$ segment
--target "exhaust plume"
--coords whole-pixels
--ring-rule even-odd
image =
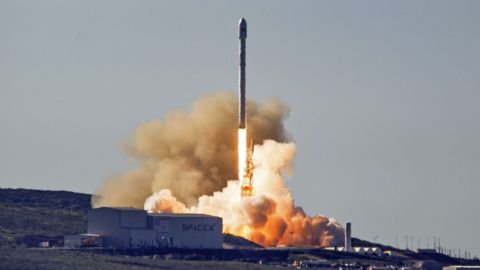
[[[188,206],[195,205],[201,195],[210,195],[226,186],[229,179],[237,179],[237,137],[238,99],[228,91],[199,98],[193,103],[192,110],[188,113],[177,111],[168,114],[164,121],[153,121],[142,124],[135,130],[130,140],[124,147],[128,155],[140,161],[140,166],[133,171],[118,175],[113,175],[102,184],[96,191],[92,203],[94,207],[106,206],[143,208],[145,199],[152,194],[163,189],[169,189],[178,200]],[[249,101],[247,107],[249,114],[249,126],[251,130],[255,130],[255,140],[262,141],[269,138],[283,143],[288,137],[284,129],[283,120],[288,114],[287,107],[275,99],[273,99],[261,104]]]
[[[343,244],[344,229],[334,220],[323,216],[307,216],[301,207],[295,206],[292,196],[285,184],[282,175],[291,170],[291,165],[295,152],[295,145],[289,142],[282,123],[288,112],[286,107],[275,99],[259,105],[251,101],[247,103],[249,114],[249,131],[254,133],[255,141],[264,143],[254,146],[253,163],[254,167],[253,180],[254,194],[250,197],[240,197],[239,190],[237,152],[237,133],[238,101],[234,95],[228,92],[200,98],[193,105],[191,112],[187,113],[178,111],[169,114],[164,121],[154,121],[140,125],[134,132],[130,142],[125,146],[127,153],[140,161],[140,165],[137,169],[122,175],[114,175],[99,187],[92,202],[94,207],[107,206],[126,206],[143,208],[150,212],[203,213],[223,217],[223,231],[244,237],[265,246],[278,245],[318,245],[322,246]],[[251,134],[246,134],[249,141]]]
[[[325,246],[342,244],[344,232],[343,228],[334,220],[323,216],[307,216],[301,208],[295,206],[291,195],[282,178],[282,173],[289,168],[295,152],[294,143],[279,143],[272,140],[265,140],[262,145],[256,145],[253,157],[254,166],[253,183],[255,194],[249,197],[239,197],[240,182],[233,180],[228,182],[227,187],[210,195],[202,195],[195,206],[187,207],[172,196],[169,190],[162,190],[149,197],[145,202],[144,209],[150,212],[170,212],[191,213],[200,213],[221,216],[223,220],[223,231],[244,237],[264,246],[288,245],[303,246]]]

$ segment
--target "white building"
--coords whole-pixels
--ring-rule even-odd
[[[87,234],[101,235],[104,239],[105,246],[124,248],[157,247],[196,248],[222,248],[222,219],[218,217],[200,214],[174,214],[168,213],[154,214],[150,214],[141,209],[127,208],[111,208],[104,207],[89,210],[88,215],[88,225]]]
[[[350,252],[354,253],[381,256],[383,255],[382,250],[381,248],[377,247],[351,247],[351,251]],[[339,247],[327,247],[323,249],[328,250],[344,252],[347,252],[345,247],[341,246]]]
[[[480,265],[472,266],[453,265],[451,266],[447,266],[443,267],[443,270],[480,270]]]
[[[380,256],[382,255],[382,249],[381,249],[377,247],[354,247],[353,250],[355,253],[364,254]]]

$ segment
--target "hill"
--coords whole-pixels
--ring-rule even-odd
[[[21,189],[0,189],[0,246],[15,246],[21,244],[27,244],[36,245],[43,239],[47,239],[53,242],[58,241],[63,241],[63,235],[79,233],[86,231],[86,213],[90,206],[91,195],[64,191],[57,191]]]

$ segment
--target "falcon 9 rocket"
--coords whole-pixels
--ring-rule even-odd
[[[245,88],[246,80],[245,76],[246,62],[246,49],[247,27],[246,19],[242,18],[239,22],[240,55],[239,78],[239,119],[238,142],[238,173],[241,186],[241,196],[251,196],[253,193],[253,163],[252,159],[253,151],[253,139],[249,147],[247,147],[247,134],[246,111],[246,86]]]
[[[247,25],[246,21],[243,17],[239,22],[239,30],[240,48],[240,52],[239,81],[239,129],[246,129],[246,85],[245,87],[246,81],[245,75],[246,63],[246,47],[247,29]]]

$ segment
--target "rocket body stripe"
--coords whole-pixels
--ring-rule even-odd
[[[246,21],[243,17],[239,23],[239,32],[240,46],[240,50],[239,81],[239,128],[243,129],[246,128],[246,47],[247,29],[247,25]]]

